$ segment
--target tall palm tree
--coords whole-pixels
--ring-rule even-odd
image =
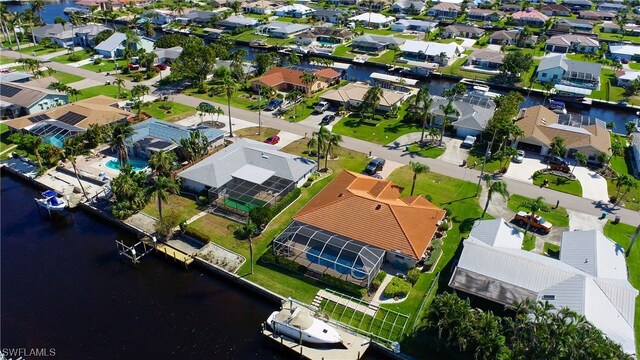
[[[202,131],[199,130],[190,132],[190,136],[188,138],[184,137],[180,139],[180,145],[183,152],[187,159],[190,163],[194,162],[198,160],[207,154],[209,142],[208,138],[204,135]]]
[[[227,72],[222,76],[216,79],[214,85],[213,90],[217,93],[226,96],[227,100],[228,110],[227,108],[229,131],[229,137],[233,137],[232,125],[231,116],[231,107],[230,105],[231,99],[238,87],[237,82],[233,78],[230,73]]]
[[[176,154],[172,151],[162,151],[162,150],[153,153],[150,157],[148,163],[154,174],[158,176],[170,177],[176,160]]]
[[[428,87],[421,87],[416,96],[414,106],[414,110],[416,110],[420,117],[422,130],[421,135],[420,143],[424,143],[425,130],[430,121],[431,115],[430,113],[433,102],[433,100],[429,93]]]
[[[72,33],[71,34],[72,38],[76,38],[75,37],[74,31],[76,26],[80,25],[83,21],[82,17],[76,12],[72,12],[69,16],[69,22],[71,25],[71,29]],[[71,48],[72,52],[74,50],[74,46],[72,44]]]
[[[150,92],[150,88],[148,86],[141,84],[139,84],[132,87],[131,94],[132,96],[138,98],[140,101],[142,97]]]
[[[308,73],[304,72],[300,77],[301,82],[305,85],[305,94],[308,95],[311,93],[311,85],[312,85],[318,80],[318,76],[316,74],[312,73]]]
[[[8,41],[10,46],[12,46],[12,42],[11,35],[8,29],[8,24],[13,16],[13,15],[4,4],[0,4],[0,29],[2,32],[3,38],[7,40]]]
[[[313,150],[317,152],[317,170],[320,171],[320,162],[322,154],[326,151],[327,145],[331,133],[323,124],[318,131],[313,132],[311,138],[307,144],[307,149]]]
[[[41,14],[45,7],[45,4],[43,0],[31,0],[30,3],[30,10],[38,17],[34,20],[38,20],[38,24],[42,24],[43,22]]]
[[[173,179],[162,176],[156,176],[153,180],[150,187],[148,189],[148,194],[150,197],[155,196],[157,200],[158,207],[159,217],[162,221],[162,203],[168,201],[169,194],[177,194],[179,190],[179,186]]]
[[[325,159],[325,169],[328,169],[328,160],[330,157],[334,158],[336,153],[340,150],[340,144],[343,140],[341,135],[329,132],[329,135],[326,142]]]
[[[66,19],[63,18],[63,17],[57,16],[59,17],[55,17],[54,22],[54,24],[59,24],[64,28],[67,23]]]
[[[529,199],[521,203],[519,207],[525,208],[530,214],[531,218],[535,218],[535,215],[540,211],[550,211],[550,206],[544,201],[544,197],[540,196],[535,199]],[[524,236],[525,238],[530,228],[531,222],[532,221],[528,221],[526,227]]]
[[[288,103],[293,104],[294,116],[294,121],[297,117],[297,103],[302,96],[303,95],[300,91],[296,90],[292,90],[286,94],[285,99]]]
[[[456,117],[460,115],[456,108],[453,105],[453,99],[452,97],[446,105],[440,105],[439,107],[443,114],[443,119],[441,124],[439,145],[442,146],[445,129],[448,125],[452,122],[450,118],[452,117]]]
[[[488,192],[486,201],[481,218],[485,216],[490,202],[494,194],[498,194],[505,198],[509,198],[509,195],[506,183],[502,181],[493,181],[492,176],[485,174],[484,179],[485,180]]]
[[[109,144],[113,150],[117,152],[118,157],[120,166],[121,169],[127,165],[128,159],[128,152],[126,144],[126,139],[132,135],[133,135],[134,131],[130,124],[128,123],[120,123],[113,127],[111,135],[109,140]]]
[[[621,196],[620,195],[622,188],[626,187],[628,188],[633,187],[633,183],[635,183],[635,182],[631,176],[627,174],[618,174],[615,179],[614,181],[616,185],[616,196],[615,194],[616,201],[616,205],[620,200]]]
[[[430,169],[428,165],[419,162],[411,161],[409,164],[411,167],[413,174],[411,191],[410,195],[413,196],[418,175],[421,174],[430,172]]]
[[[80,90],[67,86],[65,90],[67,94],[70,98],[74,96],[76,103],[78,99],[78,96],[82,94],[81,90]]]
[[[118,96],[120,96],[121,90],[121,89],[124,85],[125,82],[123,78],[118,77],[114,80],[114,84],[118,87]]]
[[[143,22],[142,27],[142,31],[147,37],[151,37],[155,36],[156,33],[154,24],[149,20],[147,20]]]
[[[363,97],[362,105],[367,108],[371,111],[371,119],[375,116],[376,111],[378,107],[383,94],[383,89],[379,86],[374,86],[369,88]]]
[[[237,79],[237,80],[242,82],[246,81],[246,75],[244,71],[244,64],[245,58],[249,53],[243,49],[239,49],[231,53],[231,58],[230,69],[232,73]]]
[[[77,156],[85,156],[89,154],[89,150],[86,148],[85,144],[80,137],[73,137],[68,139],[63,143],[62,154],[62,158],[65,160],[69,160],[73,168],[75,176],[79,184],[85,199],[89,199],[85,189],[79,177],[76,162]]]

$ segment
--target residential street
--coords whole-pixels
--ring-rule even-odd
[[[403,148],[395,149],[344,136],[342,147],[367,154],[371,153],[373,157],[380,157],[403,164],[407,164],[411,161],[419,161],[428,165],[433,172],[477,183],[480,172],[476,170],[466,168],[435,159],[414,157],[404,152]],[[549,204],[555,205],[559,199],[561,206],[568,209],[594,215],[598,217],[602,214],[603,207],[593,200],[579,197],[532,185],[532,184],[509,178],[504,178],[510,193],[532,198],[543,196]],[[263,112],[261,117],[263,126],[270,127],[308,138],[317,127],[298,123],[292,123],[282,119],[272,117],[267,113]],[[62,64],[53,62],[40,58],[45,65],[56,70],[70,73],[103,83],[114,80],[116,76],[109,76]],[[609,219],[613,221],[614,215],[620,215],[622,222],[634,225],[640,223],[640,212],[624,209],[616,209],[609,214]],[[258,113],[241,109],[232,108],[232,117],[252,122],[258,124]],[[181,94],[170,94],[169,100],[195,107],[204,100]],[[152,92],[158,94],[158,89],[152,85],[157,79],[153,79],[142,83],[150,87]],[[20,54],[12,51],[3,51],[3,55],[19,59]],[[137,83],[126,81],[125,87],[130,88]],[[226,112],[227,108],[226,104],[215,104],[220,106]],[[589,189],[585,187],[584,192],[589,194]],[[220,120],[225,121],[221,115]],[[24,54],[23,57],[31,57]]]

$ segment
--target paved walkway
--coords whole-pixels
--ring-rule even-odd
[[[549,203],[553,203],[557,200],[561,201],[562,206],[568,209],[585,212],[597,216],[601,214],[601,205],[590,199],[583,198],[559,192],[546,188],[542,188],[514,179],[504,178],[511,193],[534,198],[542,195]],[[343,142],[342,147],[367,154],[371,151],[373,156],[406,164],[414,159],[398,149],[392,149],[343,135]],[[471,169],[463,169],[456,165],[433,159],[418,158],[417,160],[426,164],[430,167],[432,172],[449,176],[463,180],[475,182],[479,176],[479,171]],[[281,119],[274,118],[267,113],[262,113],[262,120],[263,126],[270,127],[300,135],[311,133],[314,129],[303,124],[289,122]],[[60,71],[70,72],[86,78],[102,81],[109,80],[113,81],[115,77],[96,73],[83,69],[73,69],[66,65],[53,62],[45,62],[46,65]],[[613,209],[610,216],[619,215],[623,223],[634,224],[640,223],[640,212],[621,208]],[[252,111],[232,108],[232,116],[257,124],[258,113]],[[173,94],[169,95],[170,100],[196,107],[203,100],[182,94]],[[3,55],[16,58],[20,56],[17,52],[9,51],[3,51]],[[125,87],[130,88],[135,84],[129,81],[125,81]],[[227,105],[214,103],[215,106],[221,106],[226,113]],[[158,92],[156,88],[152,86],[152,92]]]
[[[383,296],[384,290],[389,283],[390,283],[393,278],[393,276],[389,274],[386,274],[385,278],[384,278],[379,287],[373,296],[372,304],[373,303],[378,304],[382,303],[382,302],[387,299],[383,299]]]
[[[319,308],[322,300],[327,300],[338,304],[343,306],[370,316],[374,317],[378,309],[378,305],[372,303],[368,304],[364,301],[361,303],[355,302],[333,294],[328,292],[324,290],[319,290],[311,304]]]

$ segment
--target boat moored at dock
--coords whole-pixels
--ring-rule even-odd
[[[47,190],[41,194],[41,198],[35,200],[38,206],[42,207],[52,212],[58,212],[64,210],[68,205],[66,201],[55,191],[51,190]]]
[[[340,334],[332,327],[323,321],[312,317],[308,309],[298,306],[293,306],[272,313],[267,320],[267,323],[275,333],[279,333],[297,341],[301,340],[304,342],[312,344],[338,344],[342,342]]]

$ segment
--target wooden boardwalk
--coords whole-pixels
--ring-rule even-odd
[[[186,266],[190,265],[194,261],[193,257],[190,256],[179,250],[165,244],[161,243],[156,243],[156,250],[161,253],[163,253],[167,256],[172,258],[177,261],[182,263]]]

